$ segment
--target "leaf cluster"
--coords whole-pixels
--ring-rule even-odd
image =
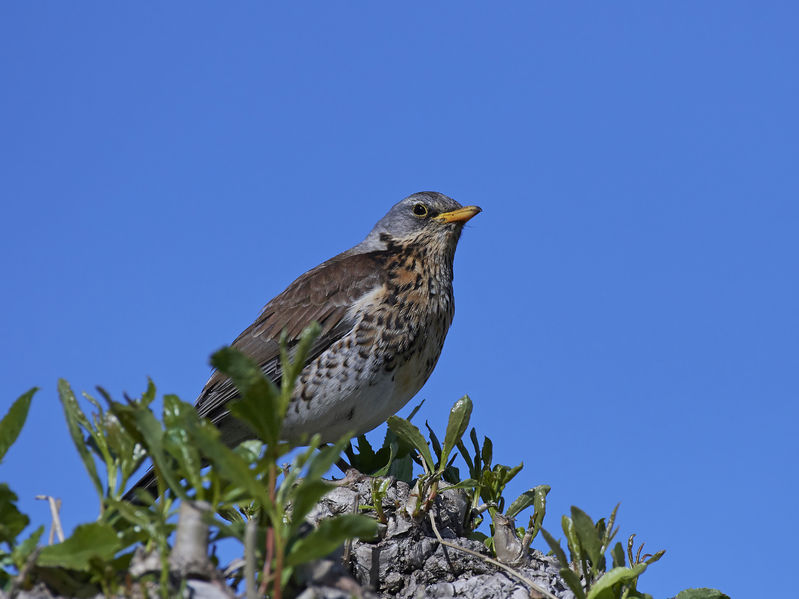
[[[231,413],[251,426],[255,439],[230,449],[221,441],[219,430],[208,421],[200,418],[193,406],[166,394],[160,420],[151,409],[157,393],[152,381],[140,398],[121,403],[100,388],[103,403],[84,393],[94,412],[87,416],[66,380],[59,381],[58,389],[68,429],[100,502],[97,521],[78,526],[71,536],[60,543],[37,549],[43,527],[21,544],[15,539],[30,521],[15,508],[16,496],[4,485],[0,485],[0,542],[9,549],[0,554],[0,584],[26,586],[38,579],[65,594],[86,593],[97,587],[108,595],[122,586],[138,545],[158,557],[161,567],[156,574],[163,597],[172,596],[169,558],[178,500],[206,506],[211,542],[232,536],[244,543],[248,526],[256,525],[254,539],[246,548],[262,566],[256,580],[246,581],[278,596],[298,565],[328,554],[349,537],[374,537],[377,522],[362,515],[346,514],[324,521],[315,530],[301,530],[307,514],[333,486],[321,478],[336,461],[348,439],[323,448],[317,435],[282,469],[277,462],[295,446],[281,441],[281,427],[293,387],[319,326],[305,330],[299,342],[291,349],[281,340],[283,381],[278,389],[253,362],[233,349],[224,349],[212,356],[212,364],[234,381],[241,397],[231,407]],[[0,459],[20,432],[34,389],[16,401],[0,425]],[[124,491],[147,457],[151,458],[155,489],[136,489],[127,501]],[[15,578],[8,569],[17,570]]]
[[[59,381],[58,390],[68,429],[99,500],[98,520],[78,526],[62,543],[40,546],[44,526],[19,540],[30,519],[17,509],[17,497],[6,483],[0,483],[0,589],[11,592],[40,581],[64,595],[93,594],[98,588],[107,596],[130,584],[129,572],[137,547],[154,556],[161,567],[142,576],[156,579],[162,598],[176,593],[170,560],[178,501],[204,507],[203,517],[210,528],[211,542],[232,536],[243,543],[246,564],[260,563],[263,568],[243,573],[250,595],[255,589],[278,598],[297,566],[328,554],[346,539],[375,537],[376,520],[352,513],[324,520],[311,532],[303,524],[306,517],[333,485],[322,478],[343,452],[355,468],[374,476],[372,487],[373,508],[378,520],[385,521],[381,503],[393,479],[413,481],[414,462],[420,466],[407,513],[419,519],[429,511],[440,488],[457,488],[466,494],[469,502],[464,528],[491,548],[502,564],[516,565],[527,554],[532,541],[540,531],[561,564],[561,575],[578,599],[615,599],[651,597],[637,590],[638,578],[665,553],[643,554],[643,544],[635,551],[633,534],[625,547],[614,544],[617,505],[608,519],[595,522],[576,506],[561,521],[569,555],[543,526],[549,485],[535,485],[508,504],[504,494],[507,485],[524,467],[493,464],[493,443],[485,436],[481,444],[473,427],[464,443],[473,405],[466,395],[451,407],[443,442],[427,424],[428,439],[411,421],[421,404],[405,419],[393,415],[382,446],[375,451],[363,435],[357,438],[357,452],[347,438],[325,447],[315,435],[286,467],[277,463],[296,447],[281,440],[281,428],[295,382],[319,327],[306,330],[293,348],[281,339],[282,378],[279,388],[266,378],[255,363],[230,348],[213,355],[212,364],[235,382],[240,398],[230,406],[231,413],[249,426],[255,438],[231,449],[221,441],[219,430],[174,395],[165,395],[160,419],[151,410],[157,392],[151,380],[140,398],[117,402],[99,388],[103,403],[84,393],[94,412],[86,415],[66,380]],[[36,388],[18,398],[0,422],[0,462],[21,431]],[[124,490],[148,457],[152,460],[153,490],[139,489],[126,496]],[[729,599],[716,589],[688,589],[676,599]],[[515,527],[515,519],[527,508],[534,510],[526,527]],[[490,536],[476,531],[487,511],[490,517]],[[456,461],[459,454],[468,474],[462,478]]]
[[[606,555],[619,528],[614,529],[618,503],[607,520],[601,518],[596,523],[582,510],[575,506],[571,507],[571,517],[564,515],[561,523],[567,542],[570,560],[557,540],[545,529],[541,532],[561,565],[560,574],[578,599],[623,599],[632,598],[651,599],[651,595],[637,591],[638,579],[649,565],[659,560],[666,550],[657,551],[654,555],[642,555],[643,544],[633,555],[634,534],[629,538],[626,557],[630,561],[625,564],[625,551],[619,541],[611,549],[612,568],[608,570]]]

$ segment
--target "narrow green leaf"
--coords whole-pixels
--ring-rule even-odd
[[[380,456],[380,460],[384,459],[386,460],[383,466],[378,469],[372,471],[372,476],[378,477],[382,477],[387,475],[394,463],[398,450],[398,444],[395,440],[387,447],[382,447],[376,455]],[[388,455],[384,456],[387,451]],[[403,478],[398,480],[404,480]]]
[[[156,387],[153,381],[148,376],[148,381],[147,388],[139,400],[140,405],[145,408],[149,406],[156,398]]]
[[[544,538],[557,558],[562,568],[568,569],[569,562],[564,551],[561,546],[560,542],[553,537],[548,531],[542,528],[541,532]]]
[[[620,506],[620,501],[613,509],[608,519],[607,526],[604,537],[603,542],[604,547],[609,547],[612,540],[615,536],[619,529],[614,530],[615,522],[618,510]]]
[[[514,500],[505,512],[505,516],[509,518],[514,518],[523,510],[532,505],[537,504],[536,510],[545,511],[545,498],[550,489],[549,485],[539,485],[540,486],[527,490]]]
[[[28,559],[38,545],[40,539],[43,534],[45,529],[44,525],[41,525],[25,540],[14,548],[11,556],[14,563],[18,570],[21,570]]]
[[[562,528],[566,537],[568,547],[570,551],[570,556],[572,561],[578,561],[583,558],[582,553],[583,552],[580,544],[580,540],[576,532],[573,520],[564,514],[561,519]]]
[[[392,476],[396,479],[410,484],[413,477],[413,462],[409,454],[406,454],[400,457],[394,459],[389,464],[388,471],[378,475],[383,476],[388,475]]]
[[[189,434],[202,449],[203,454],[211,463],[217,474],[222,478],[236,485],[247,493],[248,497],[264,506],[270,506],[271,502],[265,485],[256,476],[243,459],[221,441],[219,430],[207,421],[196,423],[190,423]]]
[[[602,575],[594,584],[588,593],[586,599],[615,599],[618,595],[613,588],[617,584],[628,584],[635,581],[646,569],[647,565],[642,563],[630,568],[626,568],[620,567],[614,568]]]
[[[176,493],[181,499],[186,499],[186,494],[175,471],[175,464],[174,459],[170,457],[165,446],[165,433],[161,425],[149,408],[138,402],[130,405],[125,405],[111,401],[108,408],[117,418],[130,435],[134,435],[147,451],[153,462],[157,472],[170,489]]]
[[[90,426],[86,417],[80,407],[68,382],[63,379],[58,380],[58,391],[67,422],[69,433],[101,500],[105,493],[93,457],[87,448],[85,440],[80,427],[88,430]]]
[[[613,567],[625,567],[625,557],[624,550],[620,542],[617,542],[611,551]]]
[[[409,415],[405,420],[412,421],[413,417],[416,415],[423,405],[425,401],[425,399],[421,400],[419,404],[414,407]]]
[[[430,444],[432,445],[433,451],[438,461],[439,467],[441,467],[442,461],[442,448],[440,443],[435,433],[426,420],[425,425],[428,431],[430,440]]]
[[[263,373],[255,362],[237,350],[225,346],[211,356],[211,364],[221,372],[230,377],[240,394],[239,398],[229,404],[231,414],[247,425],[259,439],[268,445],[273,446],[279,442],[280,431],[284,410],[277,387]]]
[[[396,433],[398,437],[419,451],[428,469],[428,472],[433,472],[435,468],[435,464],[427,444],[418,428],[406,420],[392,415],[387,421],[389,428]]]
[[[453,484],[447,485],[446,487],[442,487],[442,490],[457,489],[470,489],[475,488],[478,484],[476,480],[470,478],[458,482]]]
[[[122,546],[114,529],[108,524],[96,522],[89,524],[79,525],[70,537],[58,544],[45,547],[41,551],[37,560],[38,565],[44,567],[64,567],[70,569],[85,571],[89,569],[91,558],[98,558],[105,561],[111,559]]]
[[[467,451],[467,450],[462,440],[459,440],[456,444],[460,454],[467,465],[470,474],[474,479],[479,475],[475,471],[474,463]]]
[[[26,420],[32,398],[38,388],[34,387],[29,390],[15,400],[2,420],[0,420],[0,463],[10,447],[16,440],[21,431]]]
[[[294,566],[328,555],[347,539],[352,538],[374,538],[377,533],[377,522],[369,517],[353,514],[345,514],[330,519],[322,520],[317,528],[309,534],[296,542],[290,549],[286,559],[286,566]]]
[[[473,407],[472,402],[468,395],[465,395],[455,403],[450,411],[440,463],[440,467],[443,468],[447,461],[452,450],[461,439],[468,426]]]
[[[322,449],[311,457],[308,463],[307,469],[306,479],[317,479],[323,476],[333,465],[338,459],[349,441],[349,437],[345,436],[336,443],[328,446]]]
[[[586,555],[580,557],[589,559],[594,566],[599,566],[602,556],[602,540],[591,518],[583,511],[575,506],[571,506],[572,519],[576,533],[580,541],[580,545],[584,550]]]
[[[493,444],[490,438],[484,436],[484,442],[480,454],[483,465],[483,468],[488,468],[491,466],[493,455]],[[474,436],[473,441],[476,446],[476,436]]]
[[[567,584],[574,594],[577,599],[586,599],[586,595],[581,583],[580,579],[576,573],[568,567],[565,567],[558,570],[561,577]]]
[[[276,503],[281,506],[285,506],[289,502],[295,487],[295,484],[302,475],[303,469],[313,456],[317,449],[319,440],[319,435],[314,435],[310,444],[306,449],[297,453],[294,457],[289,468],[285,471],[283,480],[277,488]]]
[[[201,497],[203,492],[202,483],[202,471],[203,465],[198,449],[190,442],[187,429],[191,421],[199,423],[199,417],[195,408],[191,405],[180,400],[176,395],[166,394],[163,398],[163,421],[165,429],[164,440],[164,447],[179,463],[182,475],[188,480],[189,484]]]

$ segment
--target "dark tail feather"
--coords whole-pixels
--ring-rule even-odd
[[[157,497],[157,482],[154,469],[150,468],[123,496],[123,500],[127,501],[136,505],[145,505],[145,502],[139,497],[140,493],[135,492],[140,489],[148,492],[154,501]]]

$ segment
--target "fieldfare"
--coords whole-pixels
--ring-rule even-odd
[[[284,440],[302,443],[318,432],[323,442],[334,442],[349,433],[357,435],[373,429],[404,406],[417,393],[430,376],[439,357],[454,312],[453,263],[455,249],[465,223],[482,210],[476,206],[463,207],[453,199],[435,191],[412,194],[392,207],[362,242],[303,274],[265,306],[257,319],[231,345],[258,363],[267,377],[280,385],[280,335],[286,330],[288,346],[298,341],[302,331],[315,320],[322,328],[309,353],[294,390],[282,428]],[[208,418],[220,429],[223,442],[232,447],[252,437],[250,427],[230,414],[227,404],[238,397],[232,381],[217,370],[209,379],[195,404],[200,416]],[[148,487],[155,483],[152,470],[133,487]]]
[[[454,315],[453,258],[464,224],[482,210],[476,206],[464,206],[437,191],[412,194],[392,207],[362,242],[303,274],[265,306],[257,319],[231,345],[256,361],[271,380],[280,383],[279,337],[285,329],[290,346],[313,320],[322,326],[295,387],[281,431],[286,440],[301,442],[318,432],[324,442],[334,442],[347,433],[362,434],[376,427],[404,406],[418,392],[433,371]],[[223,441],[231,447],[251,437],[250,427],[230,415],[227,404],[238,396],[232,381],[218,371],[209,378],[195,405],[200,415],[209,418],[220,430]]]

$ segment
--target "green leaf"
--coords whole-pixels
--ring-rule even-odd
[[[572,561],[578,561],[582,559],[582,549],[580,544],[580,540],[576,532],[573,520],[564,514],[561,519],[561,525],[566,537],[568,547],[570,551]]]
[[[240,393],[240,397],[229,404],[231,414],[247,425],[259,439],[271,447],[280,441],[280,432],[284,411],[277,387],[263,373],[255,362],[237,350],[227,347],[212,354],[211,364],[231,379]]]
[[[211,463],[214,469],[221,478],[231,482],[247,493],[248,497],[264,506],[272,505],[265,485],[259,481],[254,472],[249,468],[249,464],[221,441],[219,429],[207,421],[191,422],[188,431],[192,439],[202,447],[203,454]]]
[[[383,466],[374,470],[372,470],[371,475],[377,477],[382,477],[386,475],[392,467],[398,451],[398,442],[395,440],[388,445],[381,448],[376,454],[379,458],[380,461],[386,460]]]
[[[613,567],[625,567],[625,556],[623,547],[620,542],[617,542],[613,548],[611,554],[612,552]]]
[[[45,529],[44,525],[41,525],[26,539],[12,550],[12,559],[18,570],[21,570],[28,559],[38,545],[40,539]]]
[[[10,489],[6,483],[0,483],[0,543],[4,542],[13,547],[17,536],[23,531],[30,521],[27,515],[20,512],[16,507],[17,495]]]
[[[163,420],[165,428],[164,447],[180,464],[181,472],[201,498],[203,493],[201,473],[203,466],[198,449],[190,442],[187,429],[191,421],[199,423],[199,417],[195,408],[189,404],[181,401],[176,395],[168,394],[163,396]]]
[[[70,537],[58,544],[45,547],[41,551],[37,560],[38,565],[44,567],[62,567],[75,570],[88,571],[91,559],[96,558],[106,561],[111,559],[122,546],[114,529],[108,524],[97,522],[91,524],[79,525]]]
[[[345,436],[336,443],[328,446],[322,449],[311,457],[308,463],[307,469],[306,479],[317,479],[323,476],[333,465],[338,459],[349,441],[349,437]]]
[[[470,489],[475,488],[478,484],[476,480],[469,478],[471,479],[466,479],[454,484],[450,484],[445,487],[442,487],[442,491],[444,490],[457,489]]]
[[[329,482],[321,480],[310,480],[304,479],[291,493],[291,503],[292,507],[291,522],[291,528],[292,532],[298,528],[304,521],[305,516],[318,504],[319,500],[336,487]]]
[[[416,415],[423,405],[425,401],[425,399],[421,400],[419,404],[414,407],[411,412],[408,416],[406,420],[411,421],[412,421],[413,417]]]
[[[483,445],[480,454],[483,465],[483,468],[487,468],[491,466],[493,455],[493,444],[490,438],[484,437]],[[472,440],[476,448],[477,446],[476,435],[474,435]]]
[[[387,421],[389,428],[401,439],[419,451],[426,465],[428,472],[434,472],[435,466],[430,450],[424,438],[418,428],[406,420],[396,416],[391,416]]]
[[[542,528],[541,532],[544,538],[557,558],[562,568],[568,569],[569,562],[564,551],[561,546],[559,541],[554,538],[548,531]]]
[[[626,584],[636,581],[640,574],[644,572],[648,565],[642,563],[630,568],[626,568],[620,567],[614,568],[602,575],[594,584],[588,593],[586,599],[614,599],[618,596],[613,587],[617,585]]]
[[[428,431],[431,445],[435,454],[439,464],[439,468],[442,468],[443,461],[441,460],[442,456],[442,448],[437,436],[426,420],[425,425]]]
[[[590,559],[593,566],[598,567],[602,557],[602,552],[601,539],[597,530],[591,518],[583,511],[575,506],[571,506],[571,511],[574,528],[579,539],[580,545],[587,555],[580,557]]]
[[[166,435],[159,422],[150,410],[139,403],[125,405],[111,401],[108,408],[117,418],[128,433],[136,436],[138,441],[145,447],[153,461],[157,474],[161,476],[169,488],[173,491],[182,499],[186,499],[186,492],[180,484],[178,476],[174,469],[174,461],[169,455],[165,446]]]
[[[410,484],[413,477],[413,463],[409,454],[405,454],[400,457],[394,458],[390,463],[386,473],[382,470],[375,474],[378,476],[392,476],[396,479]]]
[[[81,427],[86,430],[90,429],[89,422],[80,407],[68,382],[63,379],[58,380],[58,391],[67,422],[69,433],[101,500],[105,494],[103,485],[100,480],[94,460],[86,445],[84,437],[81,431]]]
[[[468,426],[473,407],[472,402],[468,395],[465,395],[455,403],[450,411],[440,463],[440,470],[445,466],[452,450],[461,439]]]
[[[687,589],[680,592],[674,599],[730,599],[729,596],[716,589],[710,588],[695,588],[693,589]]]
[[[523,510],[532,505],[536,504],[536,511],[545,511],[545,498],[550,489],[549,485],[539,485],[537,487],[527,490],[514,500],[505,512],[505,516],[509,518],[514,518]]]
[[[369,517],[353,514],[345,514],[329,519],[322,520],[317,528],[306,536],[298,540],[290,549],[286,559],[286,566],[295,566],[328,555],[347,539],[352,538],[374,538],[377,533],[377,522]]]
[[[38,388],[34,387],[19,397],[15,400],[6,414],[0,422],[0,463],[10,447],[16,440],[26,420],[32,398]]]
[[[667,550],[661,550],[652,555],[643,562],[649,565],[658,561],[662,558],[666,551]]]
[[[462,440],[459,440],[456,444],[456,446],[459,450],[460,455],[466,463],[470,474],[474,478],[478,478],[479,473],[475,472],[475,468],[474,463],[467,451],[467,450]]]
[[[580,579],[574,571],[567,567],[559,569],[559,573],[561,577],[567,584],[574,594],[577,599],[586,599],[586,595],[581,583]]]

